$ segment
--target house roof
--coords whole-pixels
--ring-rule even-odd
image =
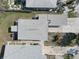
[[[56,6],[57,0],[26,0],[26,7],[37,8],[55,8],[57,5]]]
[[[47,40],[48,38],[48,22],[45,20],[39,20],[25,19],[19,19],[18,22],[18,40]]]
[[[39,19],[47,19],[48,21],[48,26],[60,26],[67,25],[67,16],[63,14],[53,14],[55,15],[49,14],[37,14],[39,17]]]
[[[46,56],[42,54],[42,51],[40,46],[38,45],[33,46],[35,45],[6,45],[5,49],[4,58],[2,59],[46,59]]]

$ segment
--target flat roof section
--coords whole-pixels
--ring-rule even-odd
[[[18,22],[18,40],[48,40],[48,24],[47,20],[37,20],[23,19],[19,19]]]
[[[65,25],[67,25],[67,16],[63,14],[53,14],[55,15],[49,14],[37,14],[36,16],[40,17],[39,18],[39,19],[43,19],[48,20],[48,26],[51,27],[57,27]]]

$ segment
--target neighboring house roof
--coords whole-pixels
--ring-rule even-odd
[[[5,49],[4,58],[2,59],[46,59],[46,56],[42,54],[41,46],[37,45],[6,45]]]
[[[79,24],[79,18],[67,18],[68,22],[67,20],[67,25],[64,25],[57,28],[52,28],[54,27],[50,28],[49,28],[48,32],[63,32],[70,33],[68,32],[78,33],[79,31],[79,26],[78,28]]]
[[[39,19],[44,19],[48,20],[48,26],[60,26],[67,25],[67,16],[63,14],[53,14],[55,15],[49,14],[37,14],[39,17]]]
[[[18,22],[18,40],[48,40],[48,24],[47,20],[43,20],[42,18],[42,20],[38,20],[26,19],[19,19]]]
[[[58,5],[55,4],[57,4],[57,0],[26,0],[26,7],[37,8],[54,8]]]

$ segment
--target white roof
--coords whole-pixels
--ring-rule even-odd
[[[37,8],[55,8],[57,5],[56,6],[57,0],[26,0],[26,7]]]
[[[79,26],[78,28],[79,24],[79,18],[68,18],[67,17],[68,21],[67,25],[64,25],[60,27],[56,28],[49,28],[49,30],[47,31],[52,32],[68,32],[66,33],[70,32],[77,33],[79,32]]]
[[[11,32],[17,32],[17,26],[11,26]]]
[[[24,19],[19,19],[18,22],[18,40],[48,40],[48,24],[47,20],[38,20]]]
[[[67,16],[63,14],[53,14],[55,15],[51,14],[37,14],[38,17],[39,15],[39,19],[44,19],[48,20],[48,26],[60,26],[67,25]]]
[[[4,58],[2,59],[46,59],[46,56],[42,54],[42,51],[40,46],[36,45],[35,46],[33,45],[6,45],[5,49]]]

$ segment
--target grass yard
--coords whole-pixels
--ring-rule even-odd
[[[35,13],[24,13],[16,12],[18,13],[12,12],[3,12],[5,13],[0,13],[0,46],[5,42],[8,40],[11,40],[10,35],[10,33],[8,33],[8,29],[14,22],[16,20],[20,18],[23,19],[27,18],[31,18],[34,14]]]
[[[65,56],[64,54],[64,59],[73,59],[73,56],[66,54]]]

